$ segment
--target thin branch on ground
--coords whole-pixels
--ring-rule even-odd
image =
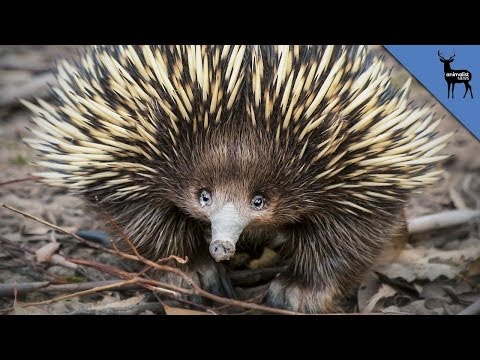
[[[20,283],[8,283],[0,284],[0,297],[14,297],[16,292],[21,295],[27,293],[36,291],[49,285],[51,283],[48,281],[44,281],[42,282]]]
[[[156,264],[147,259],[143,260],[157,270],[170,272],[176,274],[184,279],[191,289],[188,289],[153,280],[144,280],[142,286],[147,285],[147,281],[150,282],[150,286],[158,290],[158,288],[165,288],[174,290],[187,295],[198,295],[223,304],[243,308],[261,311],[278,314],[291,315],[298,315],[302,313],[286,310],[273,308],[266,306],[246,302],[222,297],[212,294],[202,289],[185,273],[179,269],[168,266]],[[98,269],[99,264],[103,270],[109,269],[111,271],[113,267],[90,261],[70,258],[68,260],[74,263],[94,267]],[[128,273],[121,271],[118,276],[128,276]],[[119,256],[125,255],[124,253],[120,253]]]
[[[124,281],[92,288],[87,290],[76,292],[72,294],[68,294],[53,298],[48,300],[23,304],[23,307],[32,306],[45,305],[79,296],[95,293],[100,291],[109,290],[113,288],[117,288],[126,285],[134,284],[139,282],[140,278],[133,278],[135,279],[126,280]]]
[[[0,235],[0,242],[7,244],[14,248],[30,254],[33,255],[35,254],[35,250],[23,244],[12,241]]]
[[[140,259],[143,258],[138,251],[129,238],[113,219],[100,205],[97,197],[95,197],[97,205],[100,210],[105,217],[106,217],[108,221],[122,237],[125,242],[127,243],[134,254],[136,256]],[[114,250],[118,252],[120,252],[118,248],[114,245]],[[112,246],[113,246],[115,242],[113,239],[112,242]]]
[[[34,254],[34,250],[22,244],[18,244],[14,242],[7,239],[0,235],[0,244],[2,244],[5,251],[9,253],[12,258],[16,258],[26,265],[31,267],[37,271],[44,274],[48,276],[56,282],[63,283],[64,281],[62,278],[52,273],[45,269],[41,264],[37,262],[33,259],[30,259],[26,257],[21,257],[14,253],[14,250],[20,251],[25,253]]]
[[[1,181],[0,186],[8,185],[10,184],[17,183],[21,182],[32,181],[40,179],[40,178],[35,176],[31,176],[29,177],[24,178],[9,180],[11,181],[2,182]]]
[[[22,295],[33,292],[52,293],[74,292],[83,291],[107,285],[121,284],[123,280],[107,280],[103,281],[74,283],[62,284],[52,284],[50,281],[23,283],[6,283],[0,284],[0,297],[13,297],[15,288],[19,295]],[[122,290],[137,290],[143,288],[140,286],[134,285],[136,286],[122,286]]]
[[[463,209],[459,210],[454,210],[422,216],[407,220],[408,232],[412,235],[454,226],[460,225],[476,219],[480,218],[480,210],[472,210]]]
[[[95,244],[92,244],[73,233],[39,218],[7,205],[3,204],[3,207],[50,227],[62,233],[68,234],[90,247],[119,256],[123,258],[143,263],[144,265],[148,265],[157,270],[175,274],[183,279],[191,289],[182,288],[156,281],[137,278],[127,280],[128,284],[133,283],[139,284],[151,290],[162,291],[168,290],[190,295],[194,294],[214,301],[222,304],[229,305],[241,308],[261,311],[274,314],[297,315],[303,314],[298,312],[281,309],[272,308],[267,306],[226,298],[207,292],[195,283],[191,277],[181,270],[170,266],[162,265],[141,256],[132,255],[121,251],[101,247]],[[67,259],[72,262],[81,265],[88,265],[88,261],[76,259]],[[129,278],[130,273],[120,270],[119,275]],[[79,293],[66,295],[70,297],[83,295]],[[91,289],[89,293],[100,290]],[[109,268],[103,263],[103,269]],[[130,244],[133,245],[130,240]]]

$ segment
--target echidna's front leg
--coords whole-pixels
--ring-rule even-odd
[[[205,254],[196,254],[189,257],[189,261],[187,264],[183,265],[171,263],[170,265],[177,267],[184,272],[202,289],[216,295],[232,298],[235,298],[235,292],[228,276],[222,267],[222,264],[217,264],[206,251]],[[190,288],[190,286],[186,280],[176,274],[167,272],[158,272],[153,276],[157,280],[181,287]],[[193,295],[190,300],[201,303],[205,300]]]
[[[359,238],[340,238],[341,232],[330,228],[327,234],[324,229],[318,227],[313,224],[303,224],[289,229],[289,239],[286,246],[290,248],[293,255],[290,266],[286,272],[273,281],[270,285],[267,297],[267,303],[272,306],[307,313],[327,313],[342,311],[337,301],[360,281],[362,276],[371,266],[376,254],[380,254],[381,244],[368,244],[369,240],[363,241]]]
[[[207,251],[203,251],[193,258],[191,264],[187,267],[187,271],[191,274],[194,279],[198,279],[197,284],[203,289],[217,295],[231,298],[235,298],[235,292],[231,283],[230,279],[224,270],[223,265],[215,262]]]

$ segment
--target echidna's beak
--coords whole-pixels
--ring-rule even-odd
[[[232,203],[227,203],[222,209],[217,212],[211,217],[212,235],[212,240],[209,247],[210,255],[218,262],[224,260],[228,260],[235,254],[235,246],[243,230],[247,223],[247,220],[240,215]]]

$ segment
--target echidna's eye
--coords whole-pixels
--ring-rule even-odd
[[[253,209],[258,210],[262,210],[265,206],[265,198],[261,195],[256,195],[252,198],[251,203],[251,205]]]
[[[199,197],[199,202],[201,207],[207,206],[211,205],[212,201],[212,197],[210,192],[207,190],[202,190]]]

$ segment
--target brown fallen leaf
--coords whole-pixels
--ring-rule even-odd
[[[163,304],[164,310],[167,315],[212,315],[212,313],[205,312],[194,310],[180,308],[169,306],[164,303]]]

